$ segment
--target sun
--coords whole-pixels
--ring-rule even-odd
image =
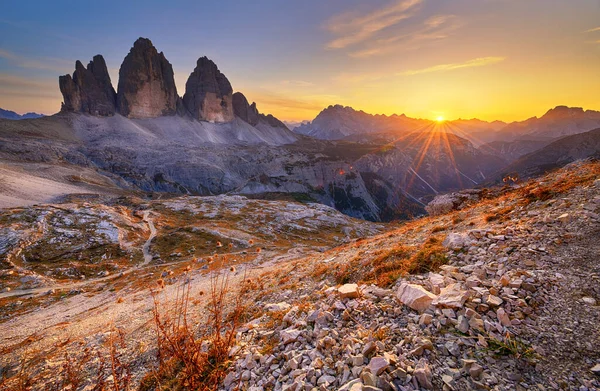
[[[436,119],[436,121],[440,123],[443,122],[444,122],[445,118],[442,116],[438,116]]]

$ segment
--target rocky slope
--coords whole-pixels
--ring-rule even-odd
[[[587,132],[581,133],[561,138],[534,152],[523,156],[505,168],[499,173],[498,178],[502,177],[507,174],[517,173],[521,178],[526,178],[539,175],[550,170],[558,168],[575,161],[588,158],[600,159],[600,128]]]
[[[131,378],[136,386],[157,365],[150,296],[135,283],[152,284],[159,278],[163,287],[158,295],[160,309],[176,308],[182,288],[191,292],[190,318],[207,312],[208,270],[215,267],[206,257],[193,258],[186,254],[187,237],[202,232],[217,236],[191,240],[223,258],[231,282],[241,285],[251,312],[238,329],[228,367],[217,389],[330,390],[506,390],[545,389],[592,390],[600,389],[600,328],[598,243],[595,239],[600,231],[600,167],[598,163],[579,162],[519,187],[492,189],[485,198],[458,211],[413,221],[379,235],[355,240],[320,253],[309,250],[345,231],[337,224],[354,224],[333,211],[286,205],[226,197],[156,201],[140,208],[135,200],[125,200],[114,206],[83,205],[71,210],[38,208],[14,212],[55,222],[61,236],[79,230],[80,218],[89,219],[90,228],[105,220],[105,225],[142,224],[139,212],[150,209],[158,230],[154,248],[174,259],[157,271],[142,269],[115,276],[113,282],[91,278],[84,287],[61,287],[47,295],[18,298],[4,294],[0,306],[10,319],[0,323],[1,359],[12,381],[19,372],[19,359],[27,360],[26,351],[42,352],[42,365],[29,365],[19,379],[33,379],[38,390],[60,381],[58,374],[69,358],[83,360],[84,386],[93,388],[99,361],[83,359],[87,351],[104,353],[113,335],[119,335],[118,359],[130,363]],[[24,219],[9,214],[3,225],[30,224],[35,231],[35,218]],[[11,269],[0,276],[2,283],[18,281],[24,271]],[[254,221],[252,207],[268,210],[266,221]],[[249,252],[251,237],[265,250]],[[293,253],[294,241],[300,241],[306,252]],[[282,227],[271,226],[275,221],[287,221]],[[180,242],[182,256],[172,250]],[[351,229],[349,238],[362,235]],[[174,373],[169,380],[177,384]],[[105,319],[111,313],[112,324]]]

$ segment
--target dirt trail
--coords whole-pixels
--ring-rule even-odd
[[[144,262],[140,266],[142,267],[148,265],[152,260],[152,256],[149,251],[152,240],[156,237],[157,231],[154,225],[152,220],[150,218],[150,211],[145,211],[143,215],[143,220],[147,223],[150,230],[150,235],[149,237],[143,246],[142,250],[143,252]]]
[[[83,281],[39,287],[39,288],[22,289],[1,293],[0,294],[0,299],[11,297],[37,295],[46,293],[52,290],[66,290],[75,289],[95,283],[105,282],[149,267],[163,266],[168,266],[179,262],[174,262],[167,264],[147,266],[153,260],[149,250],[152,240],[157,236],[157,231],[150,217],[150,211],[145,211],[143,217],[144,222],[148,225],[150,232],[149,236],[142,248],[144,258],[144,262],[137,266],[117,274],[99,278],[91,279]]]

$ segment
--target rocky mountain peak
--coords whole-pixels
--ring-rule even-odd
[[[240,92],[234,93],[232,98],[234,114],[239,117],[246,122],[253,126],[257,125],[259,121],[259,115],[258,111],[254,102],[250,105],[247,100],[245,96]]]
[[[64,100],[62,110],[68,112],[80,112],[94,115],[107,116],[114,115],[116,106],[116,94],[112,84],[104,58],[100,55],[95,55],[86,68],[78,59],[75,65],[75,71],[72,75],[66,75],[59,77],[59,86]]]
[[[185,107],[192,115],[195,119],[212,122],[229,122],[234,119],[233,96],[232,98],[233,90],[230,83],[224,74],[220,72],[216,64],[205,56],[198,59],[196,67],[189,77],[186,83],[186,91],[183,97],[183,103]]]
[[[146,38],[139,38],[134,44],[129,53],[125,58],[120,68],[117,98],[118,111],[123,115],[132,118],[152,118],[165,115],[175,115],[177,111],[177,103],[179,99],[175,84],[172,66],[167,60],[162,52],[159,53],[150,40]]]
[[[547,111],[541,118],[546,119],[559,119],[575,117],[584,115],[585,111],[580,107],[556,106],[556,107]]]

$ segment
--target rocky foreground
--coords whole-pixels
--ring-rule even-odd
[[[210,288],[209,255],[216,244],[219,253],[231,259],[223,271],[233,287],[241,287],[248,310],[222,368],[226,371],[212,389],[227,390],[531,390],[600,390],[600,191],[600,162],[578,162],[536,181],[476,192],[464,197],[452,197],[452,210],[437,208],[437,215],[411,221],[397,228],[373,236],[381,227],[341,218],[334,210],[288,203],[284,213],[274,201],[263,206],[275,219],[260,220],[260,202],[239,197],[187,198],[152,202],[145,210],[150,210],[159,233],[149,250],[172,257],[177,241],[162,249],[161,240],[182,233],[178,227],[209,226],[213,236],[191,239],[208,247],[201,259],[175,256],[168,264],[154,259],[150,264],[119,276],[113,282],[94,281],[72,294],[57,292],[32,298],[3,298],[11,318],[0,321],[0,389],[16,390],[19,382],[29,381],[35,390],[65,389],[67,370],[76,371],[77,389],[94,390],[100,378],[107,387],[126,379],[130,389],[151,390],[186,389],[179,373],[157,371],[160,348],[157,344],[152,300],[146,288],[160,288],[160,317],[181,310],[180,288],[190,289],[189,320],[201,335],[212,326],[205,322]],[[111,373],[106,351],[115,354],[122,372]],[[210,348],[210,344],[199,338],[200,352]],[[227,224],[235,224],[239,241]],[[299,252],[286,242],[295,239]]]
[[[394,243],[420,240],[433,227],[447,232],[444,242],[448,262],[435,272],[402,277],[388,289],[361,282],[361,276],[349,276],[359,283],[336,284],[335,277],[311,284],[301,269],[291,273],[304,285],[300,292],[284,291],[263,306],[268,314],[249,323],[239,334],[239,345],[234,348],[237,359],[223,386],[222,390],[418,390],[422,389],[449,390],[545,390],[549,389],[600,390],[600,258],[600,214],[600,181],[596,165],[575,165],[538,183],[526,185],[521,191],[413,225],[409,229],[358,244],[364,257]],[[353,248],[331,254],[335,258],[322,260],[338,279]],[[572,182],[584,177],[588,179],[575,186]]]

